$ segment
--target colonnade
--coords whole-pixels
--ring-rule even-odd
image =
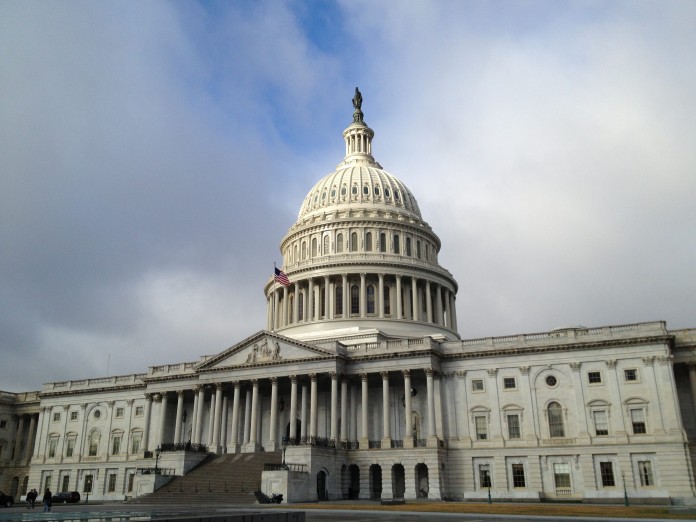
[[[176,390],[176,409],[173,442],[177,444],[205,444],[213,452],[257,452],[262,447],[267,451],[278,450],[287,431],[279,428],[279,416],[285,405],[280,407],[279,386],[284,379],[289,380],[289,410],[287,436],[291,444],[314,444],[317,439],[343,443],[354,442],[353,447],[366,448],[377,443],[383,448],[391,448],[394,430],[391,424],[390,373],[380,372],[382,387],[382,426],[379,441],[370,441],[369,425],[370,397],[367,373],[359,375],[359,403],[356,378],[331,371],[328,375],[330,382],[330,409],[327,429],[319,430],[318,419],[319,374],[314,373],[302,376],[293,375],[224,383],[218,382],[207,386],[212,389],[206,402],[206,386],[196,386],[193,390],[193,407],[190,440],[185,440],[183,417],[185,409],[184,390]],[[436,405],[432,369],[425,371],[427,386],[427,439],[420,444],[437,445],[435,421]],[[262,413],[260,391],[262,383],[267,387],[270,382],[270,416],[267,431],[262,442],[259,421]],[[149,447],[165,442],[167,402],[165,392],[160,407],[157,439]],[[412,412],[411,370],[402,370],[404,410]],[[412,447],[418,442],[414,439],[411,413],[403,415],[403,433],[408,434],[397,446]],[[284,388],[286,398],[288,385],[286,381]],[[146,427],[145,437],[147,446],[148,431]],[[358,407],[361,417],[358,423]],[[231,407],[229,393],[231,387]],[[205,430],[207,437],[202,437]]]
[[[6,462],[13,462],[17,464],[29,461],[33,454],[33,448],[36,440],[37,430],[37,425],[39,417],[39,413],[33,413],[29,414],[20,414],[12,416],[16,423],[16,429],[13,436],[8,442],[8,446],[3,449],[3,456],[2,460]]]
[[[339,275],[327,275],[320,278],[312,277],[295,281],[288,287],[276,286],[268,297],[268,329],[273,331],[296,325],[326,320],[366,318],[389,319],[416,321],[438,325],[453,331],[457,330],[455,294],[451,288],[429,279],[412,276],[361,273],[357,274],[344,273]]]

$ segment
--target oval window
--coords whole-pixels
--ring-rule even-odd
[[[99,419],[101,417],[101,413],[100,410],[95,410],[93,415],[95,419]]]

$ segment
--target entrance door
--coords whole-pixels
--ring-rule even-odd
[[[317,496],[319,501],[328,500],[328,496],[326,486],[326,482],[327,476],[326,472],[322,470],[317,475]]]
[[[403,465],[399,464],[395,464],[392,469],[392,473],[393,495],[394,498],[404,498],[405,494],[405,471]]]

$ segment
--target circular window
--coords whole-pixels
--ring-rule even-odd
[[[551,387],[553,387],[557,385],[557,378],[553,375],[548,375],[545,380],[546,384]]]
[[[95,410],[93,415],[95,419],[99,419],[101,417],[101,413],[100,410]]]

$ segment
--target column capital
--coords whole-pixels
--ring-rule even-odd
[[[154,397],[154,402],[158,403],[161,402],[162,398],[162,395],[158,393],[155,393],[153,399]]]
[[[68,412],[67,411],[69,410],[70,406],[71,405],[64,405],[63,407],[64,411]],[[114,401],[109,401],[112,402]]]
[[[277,385],[278,380],[277,376],[272,376],[270,379],[272,385]]]
[[[465,370],[459,370],[461,371],[456,371],[455,373],[458,378],[465,378],[467,371]]]
[[[395,274],[395,278],[400,281],[401,280],[402,276],[401,274]]]
[[[673,357],[670,355],[660,355],[662,356],[657,356],[656,359],[659,365],[667,365],[671,363]]]
[[[492,378],[497,376],[498,370],[497,368],[490,368],[486,370],[490,378]]]
[[[110,408],[114,408],[113,407],[115,403],[115,400],[111,400],[107,401],[107,403]],[[69,408],[69,406],[64,406],[64,410],[65,408],[67,412],[67,408]]]
[[[571,370],[575,372],[579,372],[581,368],[582,364],[581,362],[571,362],[570,365]]]
[[[427,376],[432,377],[434,372],[432,368],[427,368],[424,370]]]
[[[410,377],[411,373],[411,370],[409,369],[406,369],[402,370],[402,375],[405,377]]]
[[[296,383],[298,379],[297,375],[293,374],[289,376],[291,383]]]
[[[366,373],[361,373],[360,375],[361,381],[366,382],[368,379],[368,374]]]
[[[250,381],[252,385],[252,386],[257,387],[258,385],[258,379],[251,379]]]
[[[185,392],[183,391],[185,390],[180,389],[175,391],[177,392],[176,393],[178,397],[179,397],[183,396]]]
[[[317,374],[315,373],[310,373],[308,376],[312,382],[316,382],[317,378]]]
[[[387,371],[381,371],[380,374],[383,380],[388,380],[389,376],[389,372]]]
[[[332,380],[337,380],[338,376],[337,372],[335,371],[331,371],[330,373],[329,371],[329,375],[331,379]]]
[[[618,362],[614,359],[610,359],[605,361],[607,367],[610,368],[615,368],[617,363]]]
[[[216,382],[215,381],[214,386],[216,390],[216,391],[222,388],[223,384],[220,382]]]
[[[144,396],[147,402],[152,401],[153,395],[152,393],[145,393]],[[85,406],[87,405],[83,405],[83,409]]]
[[[132,406],[134,403],[134,399],[127,399],[126,402],[129,407],[133,407]]]
[[[654,365],[655,360],[655,356],[647,356],[642,358],[643,365],[646,367],[650,367]],[[696,372],[696,365],[694,365],[694,369]],[[693,363],[689,363],[692,364],[693,366]]]

